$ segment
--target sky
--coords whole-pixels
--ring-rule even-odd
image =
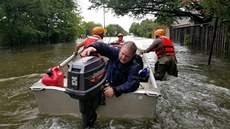
[[[88,10],[88,7],[92,4],[87,0],[77,0],[80,7],[81,7],[81,12],[80,10],[81,17],[82,15],[84,19],[83,20],[87,22],[92,21],[96,23],[100,23],[103,27],[104,26],[104,22],[103,9],[97,10]],[[117,24],[121,26],[121,27],[127,31],[129,31],[129,29],[131,25],[133,22],[137,22],[140,23],[141,21],[128,16],[119,16],[119,17],[109,11],[105,13],[105,26],[109,25],[110,24]]]

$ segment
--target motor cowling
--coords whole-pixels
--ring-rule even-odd
[[[96,110],[99,105],[101,100],[102,86],[106,79],[106,72],[105,67],[106,69],[106,63],[102,57],[89,56],[80,59],[76,61],[69,67],[68,72],[68,79],[66,91],[71,97],[79,100],[80,112],[82,113],[83,123],[83,127],[87,127],[92,125],[96,119]]]
[[[85,57],[78,60],[73,63],[70,67],[68,71],[68,82],[66,90],[69,92],[67,93],[74,94],[77,98],[78,99],[82,99],[82,100],[86,99],[92,95],[93,94],[97,92],[101,89],[101,86],[104,82],[106,78],[105,65],[106,65],[105,62],[102,57],[88,56],[90,57]]]

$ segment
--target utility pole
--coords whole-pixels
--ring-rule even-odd
[[[105,29],[105,6],[103,6],[103,17],[104,27]]]
[[[212,53],[213,52],[213,48],[216,35],[217,26],[218,22],[218,16],[215,21],[214,27],[214,31],[213,36],[211,47],[209,58],[208,65],[210,65]]]

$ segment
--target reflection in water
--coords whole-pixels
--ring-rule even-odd
[[[176,46],[178,62],[179,78],[169,77],[168,76],[167,81],[157,82],[162,95],[157,104],[157,120],[141,119],[136,120],[110,119],[101,119],[96,121],[95,128],[142,128],[163,129],[168,128],[173,129],[210,128],[226,129],[230,127],[230,79],[228,75],[230,74],[230,61],[228,60],[223,61],[213,57],[211,65],[207,65],[208,61],[208,55],[193,53],[183,46]],[[24,49],[1,50],[0,53],[1,64],[0,71],[0,92],[1,96],[0,101],[0,128],[6,128],[33,129],[64,128],[68,129],[77,128],[81,128],[81,120],[77,119],[73,116],[63,116],[41,115],[38,110],[34,96],[30,91],[29,88],[33,83],[40,79],[42,75],[49,67],[53,67],[61,62],[67,57],[71,55],[74,49],[74,43],[70,43],[68,44],[63,44],[47,45],[24,48]],[[151,44],[152,40],[148,39],[133,37],[124,37],[124,40],[134,40],[138,45],[138,46]]]

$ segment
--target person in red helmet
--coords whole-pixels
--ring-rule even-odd
[[[105,30],[104,28],[100,26],[95,26],[97,27],[94,27],[92,31],[93,33],[93,35],[92,36],[88,36],[85,40],[79,43],[75,46],[75,54],[78,54],[79,49],[82,47],[84,47],[83,50],[85,49],[90,45],[95,42],[103,42],[104,33],[106,32],[106,28]]]
[[[155,71],[154,76],[156,80],[162,80],[165,75],[166,71],[169,75],[172,75],[176,77],[178,76],[177,64],[177,60],[175,54],[174,46],[171,40],[165,36],[165,32],[164,29],[159,29],[155,31],[153,33],[156,39],[154,41],[147,49],[143,51],[143,53],[147,53],[151,51],[154,51],[156,54],[158,58],[158,60],[155,65]]]

